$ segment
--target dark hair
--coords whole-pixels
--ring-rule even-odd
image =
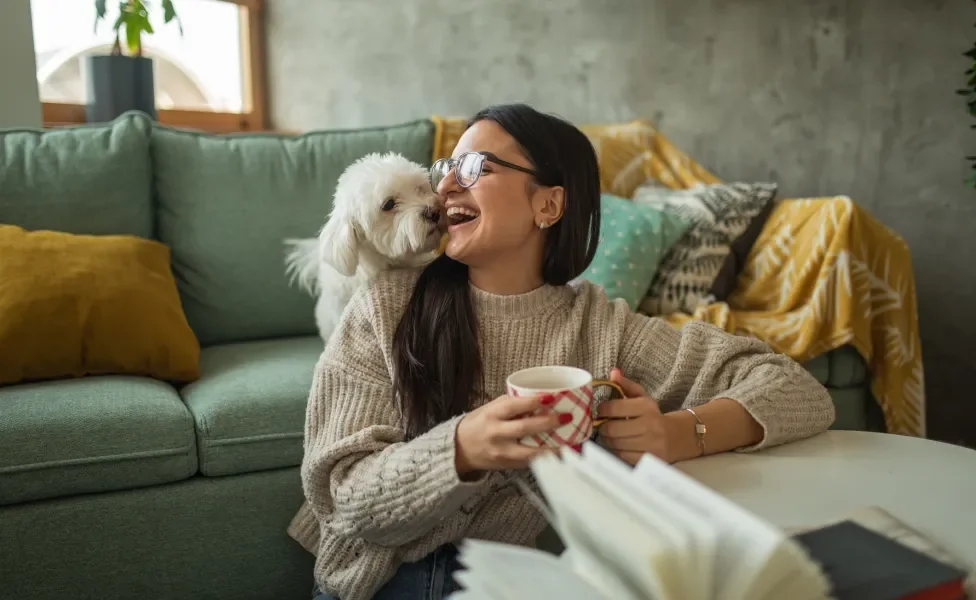
[[[393,338],[394,400],[401,405],[407,439],[412,439],[439,423],[469,410],[473,394],[484,392],[479,342],[479,332],[469,290],[468,267],[445,254],[434,260],[421,273]],[[535,183],[544,186],[563,186],[565,195],[563,216],[547,232],[543,255],[542,278],[546,284],[564,285],[584,271],[595,255],[600,223],[600,183],[596,156],[590,141],[580,130],[562,119],[542,113],[524,104],[494,105],[480,111],[467,124],[467,128],[482,120],[494,121],[513,137],[536,172]]]

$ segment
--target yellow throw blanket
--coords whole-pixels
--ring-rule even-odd
[[[692,316],[678,313],[664,317],[676,327],[691,319],[707,321],[734,333],[754,336],[767,342],[772,348],[802,362],[845,345],[852,345],[867,363],[872,379],[872,392],[882,408],[888,432],[922,437],[926,435],[924,382],[916,304],[915,285],[909,251],[904,241],[845,196],[780,201],[772,212],[747,261],[729,301],[699,307]],[[638,185],[652,178],[674,189],[720,181],[675,147],[647,121],[640,120],[621,124],[581,126],[597,149],[603,190],[629,199]],[[463,120],[434,117],[435,129],[434,159],[450,156],[463,128]]]

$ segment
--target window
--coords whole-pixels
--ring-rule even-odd
[[[182,25],[182,36],[176,23],[162,24],[159,2],[151,2],[151,20],[157,32],[143,37],[143,55],[153,58],[157,118],[162,123],[217,132],[262,130],[266,128],[262,15],[262,0],[173,0]],[[85,55],[110,53],[114,40],[113,24],[118,14],[118,0],[108,0],[106,18],[95,27],[95,0],[31,0],[36,66],[45,127],[85,122],[86,85]]]

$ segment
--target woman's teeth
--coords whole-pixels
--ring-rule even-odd
[[[463,207],[452,207],[447,209],[446,213],[448,218],[454,223],[460,223],[470,221],[478,217],[479,213]]]

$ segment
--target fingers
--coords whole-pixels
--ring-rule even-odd
[[[492,412],[495,417],[501,420],[508,420],[517,418],[522,415],[528,413],[532,413],[541,408],[548,407],[555,404],[555,397],[551,395],[542,395],[538,396],[501,396],[492,401]]]
[[[599,405],[597,412],[598,418],[631,418],[641,416],[649,412],[660,412],[656,402],[645,396],[609,400],[605,401]]]
[[[603,446],[615,453],[624,452],[630,452],[643,453],[649,451],[646,439],[638,437],[614,438],[606,438],[601,435],[600,441]]]
[[[487,457],[493,469],[519,469],[524,468],[537,457],[553,450],[547,447],[535,447],[522,444],[513,440],[496,443],[488,453]]]
[[[624,377],[624,376],[620,369],[615,368],[610,371],[610,380],[620,385],[627,397],[637,397],[646,396],[647,394],[641,385]]]
[[[516,468],[522,468],[530,463],[532,460],[541,455],[555,451],[555,449],[546,447],[541,448],[533,447],[518,443],[516,443],[510,452],[509,458],[511,467]]]
[[[630,437],[641,437],[645,435],[647,431],[647,425],[643,420],[635,419],[615,419],[607,420],[599,429],[599,434],[602,439],[629,438]]]
[[[500,437],[519,439],[531,435],[550,432],[572,421],[572,416],[568,413],[551,412],[529,416],[499,423],[499,433]]]

